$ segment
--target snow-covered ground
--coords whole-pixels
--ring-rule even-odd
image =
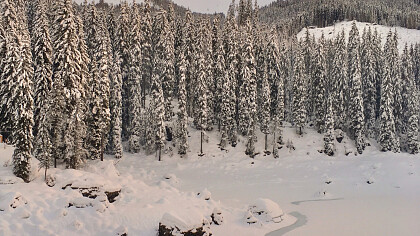
[[[399,27],[392,27],[374,24],[370,23],[358,22],[356,20],[356,24],[359,30],[360,36],[361,36],[365,28],[371,27],[372,31],[377,30],[382,37],[382,43],[385,44],[386,38],[390,30],[394,31],[396,30],[398,34],[399,43],[398,47],[400,52],[402,52],[406,44],[410,46],[412,44],[420,43],[420,30],[410,29]],[[345,21],[337,23],[333,26],[323,28],[319,28],[309,29],[310,34],[315,36],[315,38],[320,38],[323,33],[327,39],[331,39],[336,37],[337,35],[341,33],[344,28],[346,36],[347,38],[352,26],[352,21]],[[300,39],[305,37],[306,33],[306,29],[302,29],[297,36]]]
[[[204,144],[205,157],[198,157],[200,132],[190,129],[191,152],[181,160],[176,153],[176,148],[168,150],[160,163],[154,155],[127,154],[119,162],[108,156],[105,161],[89,161],[82,170],[51,169],[50,173],[55,179],[55,185],[49,188],[43,181],[42,169],[30,184],[25,184],[13,177],[10,163],[13,147],[0,148],[0,235],[115,235],[128,231],[128,235],[155,236],[159,222],[165,214],[165,222],[189,225],[197,225],[209,219],[214,210],[222,213],[223,225],[210,225],[214,236],[263,236],[270,232],[269,236],[290,235],[420,235],[420,155],[380,153],[373,142],[363,155],[345,154],[354,148],[353,142],[345,138],[337,147],[337,156],[330,157],[318,152],[322,147],[322,136],[309,128],[303,138],[296,135],[293,128],[285,128],[285,141],[292,140],[296,151],[282,147],[279,160],[261,154],[252,159],[244,155],[244,139],[240,140],[236,148],[222,151],[216,147],[220,137],[216,131],[208,132],[209,142]],[[249,226],[246,222],[247,211],[265,208],[268,215],[253,215],[257,223]],[[85,198],[76,188],[96,187],[99,193],[96,199]],[[103,192],[112,192],[120,189],[121,193],[113,203],[108,202]],[[263,137],[260,133],[257,151],[262,152]],[[278,217],[283,211],[282,222],[274,223]]]

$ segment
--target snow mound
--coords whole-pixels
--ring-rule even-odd
[[[197,194],[199,197],[205,200],[210,200],[211,198],[211,193],[206,187],[204,190]]]
[[[63,189],[70,186],[74,189],[82,189],[95,188],[100,189],[107,192],[113,192],[121,190],[121,185],[116,181],[112,181],[112,178],[105,178],[104,176],[93,173],[77,170],[71,169],[67,169],[62,171],[57,172],[55,176],[56,180],[56,185],[60,186]]]
[[[278,223],[282,221],[282,217],[284,214],[282,210],[277,203],[276,203],[269,199],[265,199],[261,198],[257,199],[254,203],[249,206],[249,212],[260,219],[261,221],[266,222],[271,222]]]
[[[24,181],[22,179],[15,176],[0,176],[0,185],[3,184],[10,184],[23,183]]]
[[[120,175],[119,171],[116,169],[115,164],[113,160],[105,160],[103,161],[97,160],[92,163],[86,168],[86,171],[89,172],[96,174],[101,175],[105,177],[113,179],[117,179]]]
[[[1,194],[0,201],[0,211],[5,211],[10,210],[10,208],[16,209],[15,208],[19,207],[28,203],[26,199],[23,197],[21,193],[17,192],[9,192],[5,194]]]
[[[173,174],[166,174],[165,173],[164,178],[168,183],[173,184],[171,185],[177,184],[179,183],[179,179]]]

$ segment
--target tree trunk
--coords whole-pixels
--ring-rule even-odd
[[[104,159],[104,144],[103,146],[104,139],[104,135],[102,135],[101,140],[101,161],[105,160]]]
[[[274,155],[277,144],[276,146],[276,132],[274,132],[273,135],[273,141],[274,139],[273,146],[273,155]]]
[[[161,147],[159,147],[158,154],[158,160],[161,161]]]
[[[268,139],[268,134],[265,134],[265,151],[267,151],[268,145],[267,141]]]
[[[200,149],[200,155],[203,156],[203,132],[201,129],[201,134]]]

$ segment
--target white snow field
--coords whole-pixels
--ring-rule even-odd
[[[62,167],[48,171],[55,180],[53,188],[43,182],[43,170],[34,174],[32,183],[23,183],[12,175],[11,159],[13,147],[0,148],[0,236],[93,235],[116,235],[124,233],[137,236],[156,236],[160,220],[168,224],[177,224],[180,228],[199,225],[206,221],[211,221],[210,216],[213,212],[221,212],[222,225],[211,224],[210,229],[214,236],[255,236],[306,235],[339,236],[370,235],[420,235],[420,155],[380,153],[373,142],[363,155],[343,154],[354,149],[353,142],[345,137],[342,143],[337,143],[337,153],[333,158],[317,152],[323,148],[322,136],[311,129],[307,129],[303,137],[298,137],[293,128],[285,128],[284,141],[293,140],[294,150],[282,147],[279,159],[261,154],[252,160],[244,154],[244,141],[242,137],[236,148],[225,151],[218,149],[219,136],[217,131],[208,132],[208,143],[204,144],[204,156],[198,157],[200,132],[190,128],[191,150],[185,158],[180,158],[170,142],[161,162],[154,156],[126,153],[120,162],[107,155],[105,162],[90,161],[80,170],[66,170]],[[96,199],[85,198],[76,188],[90,188],[98,190]],[[120,189],[121,193],[112,204],[102,192],[114,192]],[[264,138],[260,133],[256,151],[262,152]],[[257,223],[248,225],[247,221]]]
[[[398,46],[400,53],[402,52],[406,43],[409,47],[412,44],[420,43],[420,30],[403,28],[401,27],[393,27],[374,24],[371,23],[359,22],[356,21],[356,26],[358,27],[360,36],[362,36],[363,31],[366,27],[366,29],[371,28],[372,32],[376,29],[382,37],[382,44],[384,45],[386,41],[386,38],[390,30],[392,30],[392,32],[397,31],[399,42]],[[315,36],[315,38],[320,38],[323,33],[326,39],[330,39],[334,38],[344,30],[347,38],[351,29],[353,21],[345,21],[337,23],[333,26],[322,28],[310,28],[309,31],[310,34]],[[302,29],[297,35],[298,39],[304,38],[306,34],[306,29]]]

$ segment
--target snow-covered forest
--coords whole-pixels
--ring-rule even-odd
[[[416,39],[410,44],[401,45],[398,31],[391,28],[384,36],[373,26],[379,24],[420,29],[419,1],[401,0],[402,4],[389,8],[389,1],[355,1],[327,0],[318,5],[318,1],[302,0],[278,1],[260,9],[257,2],[249,0],[232,1],[227,14],[196,14],[169,3],[162,6],[149,0],[140,3],[123,1],[117,5],[83,3],[79,5],[70,0],[0,0],[0,133],[9,145],[15,146],[12,157],[13,174],[27,182],[31,182],[31,159],[37,160],[47,185],[51,180],[47,173],[51,168],[80,169],[88,164],[102,166],[101,161],[110,157],[118,161],[126,155],[152,156],[163,163],[167,157],[187,158],[192,155],[210,158],[215,154],[234,150],[243,154],[243,158],[269,157],[277,159],[282,157],[281,149],[295,150],[302,138],[320,139],[323,148],[316,150],[327,158],[334,156],[362,155],[368,146],[379,151],[414,155],[419,153],[419,137],[420,45]],[[375,23],[361,28],[353,21],[350,32],[341,31],[332,36],[311,34],[311,29],[328,26],[346,20],[354,20]],[[338,146],[344,139],[354,144],[354,152]],[[210,140],[217,140],[217,148],[208,148]],[[192,152],[192,145],[199,145],[198,153]],[[285,136],[292,128],[295,136]],[[296,36],[305,26],[304,33]]]
[[[189,140],[187,128],[189,119],[193,119],[193,126],[201,132],[202,146],[207,132],[220,132],[220,149],[236,145],[239,136],[246,137],[246,156],[255,157],[256,130],[265,134],[265,152],[277,157],[278,146],[283,145],[282,129],[285,122],[291,123],[302,136],[306,127],[311,127],[324,134],[325,150],[326,155],[334,155],[334,132],[345,133],[355,141],[359,155],[372,140],[379,142],[381,151],[418,153],[418,114],[418,91],[420,87],[420,45],[406,45],[403,54],[398,54],[398,34],[390,30],[383,48],[378,33],[369,28],[361,31],[354,24],[348,36],[344,32],[329,41],[323,36],[316,40],[309,33],[301,40],[280,41],[277,30],[259,22],[257,6],[253,6],[251,1],[240,1],[238,7],[232,3],[226,18],[195,16],[190,12],[176,17],[172,5],[167,12],[147,1],[141,5],[124,2],[117,7],[97,9],[93,4],[74,5],[71,1],[6,1],[2,2],[2,57],[1,110],[2,130],[9,143],[15,144],[14,169],[16,175],[28,181],[29,159],[33,156],[40,160],[43,168],[64,164],[68,168],[77,168],[87,159],[102,159],[105,152],[121,159],[124,150],[133,153],[145,150],[149,154],[157,153],[159,160],[168,140],[174,144],[180,157],[187,154]],[[275,142],[267,143],[267,136],[275,136]]]

